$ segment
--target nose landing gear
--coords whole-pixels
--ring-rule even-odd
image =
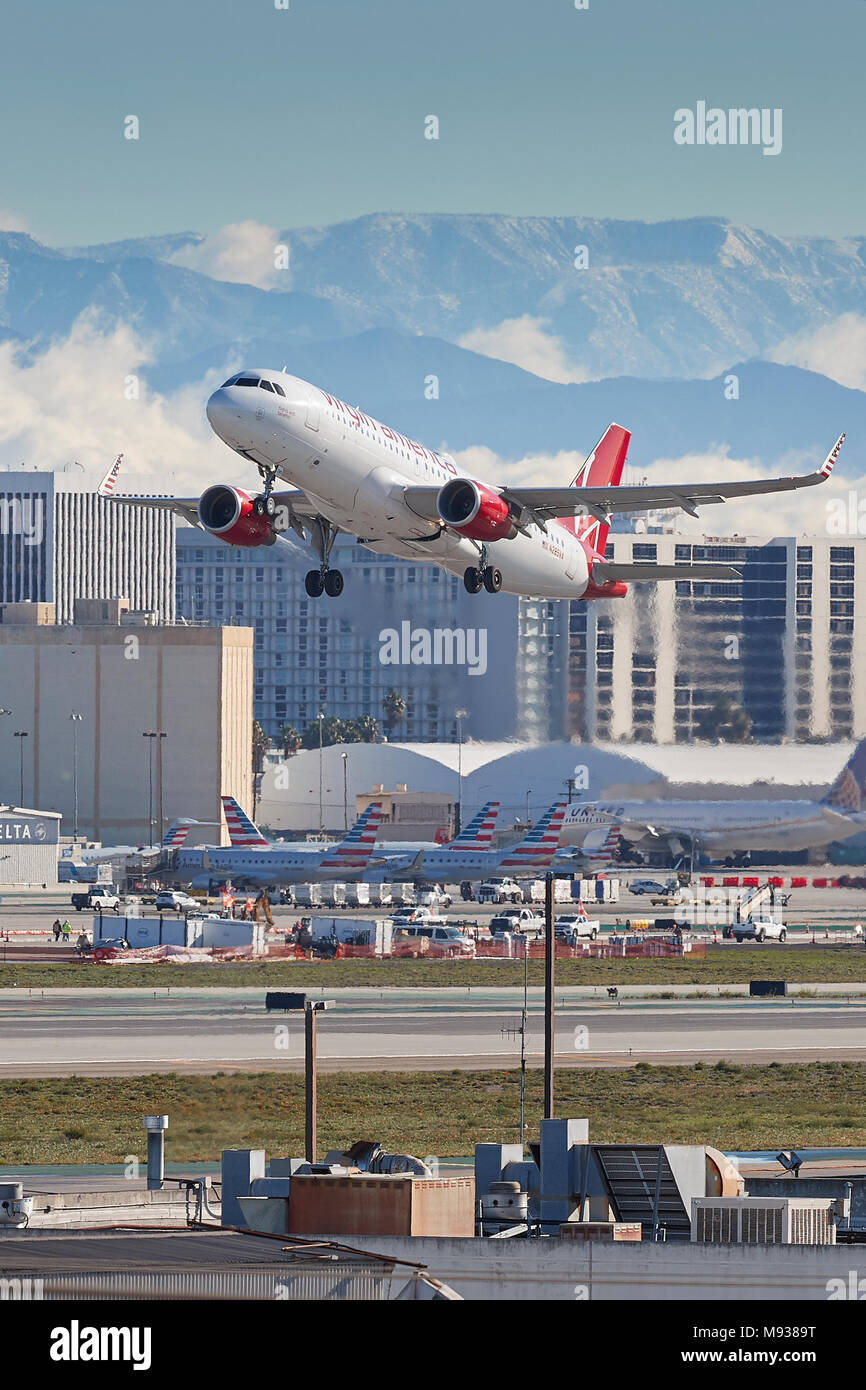
[[[266,515],[272,519],[276,513],[276,504],[271,494],[279,472],[277,467],[266,467],[259,464],[259,473],[265,483],[265,488],[262,494],[253,499],[253,510],[255,515],[260,516]]]

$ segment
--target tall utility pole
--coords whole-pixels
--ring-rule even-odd
[[[469,714],[465,709],[459,709],[454,712],[457,723],[458,761],[458,775],[457,798],[454,820],[454,836],[459,835],[462,827],[462,720]]]
[[[142,736],[149,740],[149,806],[148,825],[149,845],[154,845],[153,785],[154,773],[154,747],[155,743],[160,750],[159,757],[159,804],[160,822],[162,818],[162,765],[161,742],[167,735],[162,731],[149,730],[143,732]],[[160,835],[161,840],[163,833],[161,828]]]
[[[321,837],[324,833],[323,798],[323,726],[325,717],[324,712],[320,710],[317,716],[319,731],[319,833]]]
[[[165,732],[158,730],[157,743],[157,798],[158,840],[161,845],[165,833],[163,807],[163,742],[167,736]]]
[[[29,736],[28,731],[14,731],[13,736],[20,740],[19,745],[19,806],[23,807],[24,803],[24,739]]]
[[[554,1058],[555,1024],[554,968],[555,952],[554,915],[554,889],[555,875],[549,871],[545,875],[545,993],[544,1016],[544,1119],[554,1118]]]
[[[72,711],[69,715],[69,719],[73,724],[72,734],[73,738],[73,789],[74,809],[73,838],[76,842],[78,838],[79,810],[78,773],[78,724],[83,721],[83,715]]]
[[[348,833],[348,811],[347,788],[347,765],[348,755],[344,750],[341,754],[343,769],[343,790],[344,812],[344,833]]]

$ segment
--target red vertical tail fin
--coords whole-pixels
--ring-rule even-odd
[[[631,436],[630,432],[617,424],[611,423],[587,458],[570,485],[576,487],[602,487],[608,485],[615,487],[620,483]],[[609,528],[607,523],[591,515],[565,519],[560,523],[600,555],[604,554]]]

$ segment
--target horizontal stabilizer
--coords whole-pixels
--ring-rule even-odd
[[[673,580],[738,580],[742,577],[740,572],[730,566],[710,564],[680,565],[663,565],[635,563],[619,563],[611,561],[594,563],[592,570],[592,583],[601,584],[616,581],[634,583]]]

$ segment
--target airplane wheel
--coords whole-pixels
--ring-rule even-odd
[[[264,513],[264,500],[260,497],[256,497],[253,501],[253,511],[256,516],[262,516]]]
[[[324,577],[324,590],[328,597],[335,598],[340,596],[344,587],[344,580],[342,574],[339,570],[328,570]]]
[[[502,587],[502,577],[501,573],[498,569],[488,566],[483,573],[483,582],[484,586],[489,593],[496,593],[500,591]]]
[[[275,516],[276,510],[276,503],[273,496],[268,496],[264,501],[264,511],[266,515],[272,518]]]
[[[477,568],[469,566],[465,571],[463,578],[465,588],[468,593],[473,594],[477,594],[481,589],[483,585],[483,578],[481,573]]]
[[[323,575],[317,570],[312,570],[306,573],[304,584],[306,592],[310,597],[316,598],[321,596],[324,590],[325,585]]]

